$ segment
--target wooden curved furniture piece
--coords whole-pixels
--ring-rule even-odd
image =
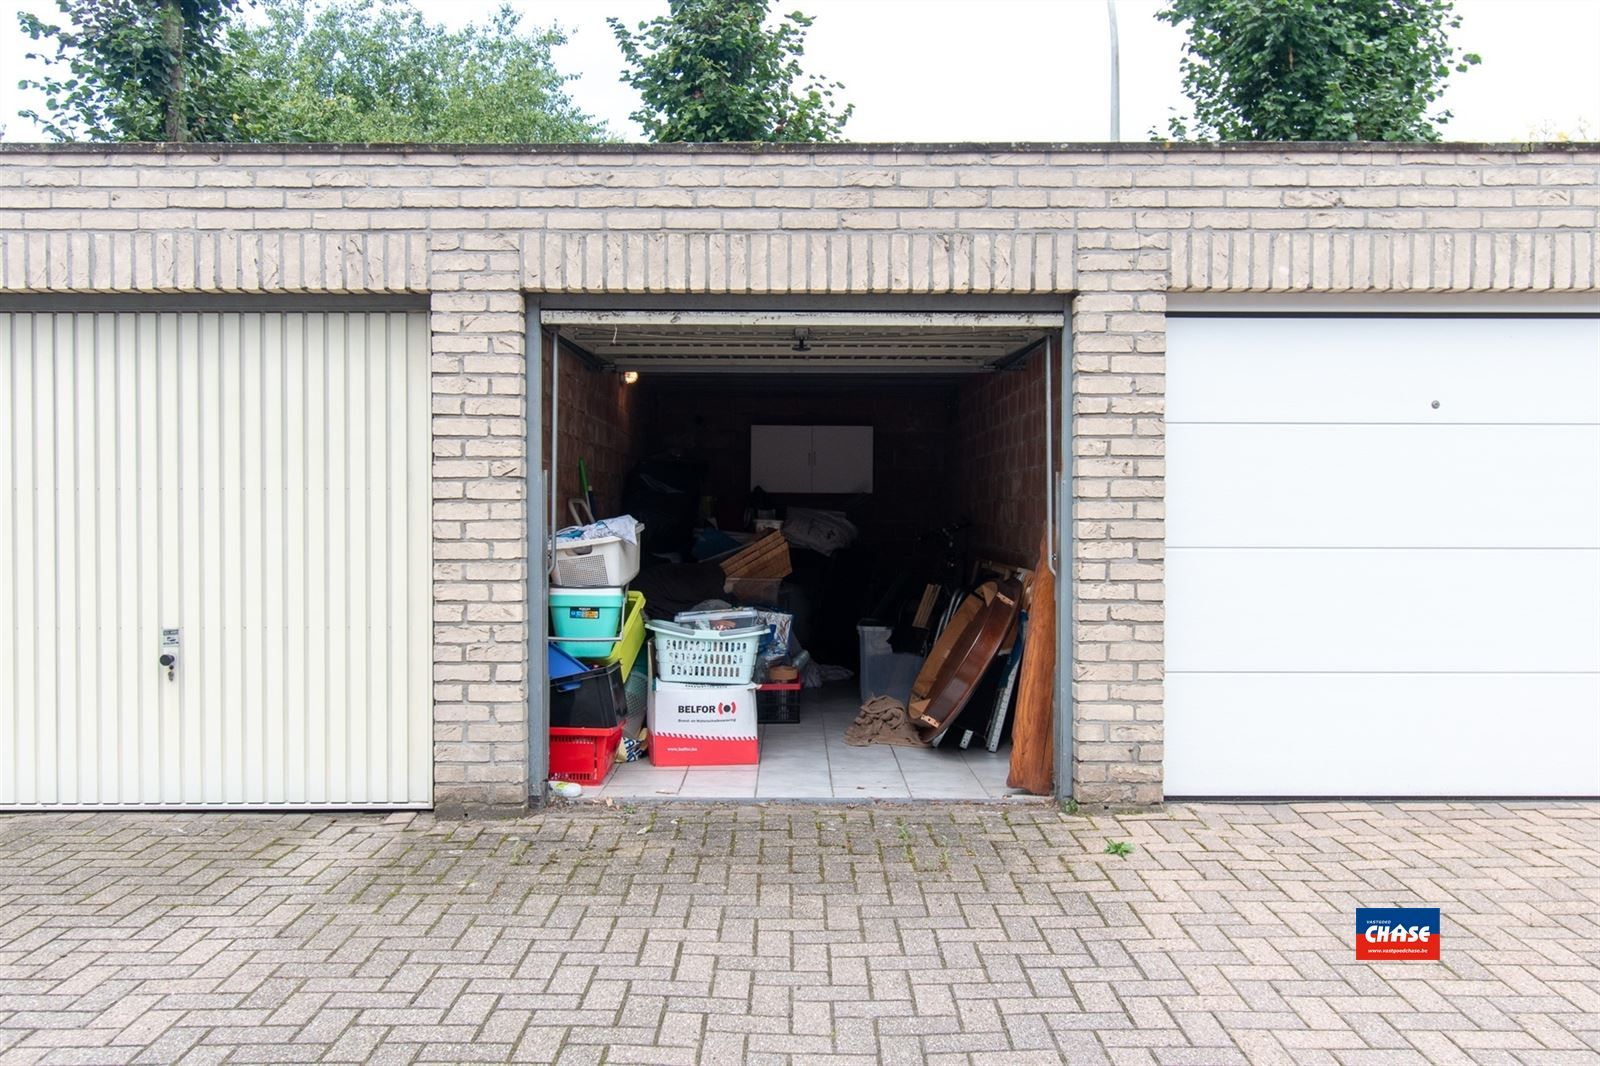
[[[925,739],[932,740],[940,734],[962,710],[1017,623],[1022,591],[1020,584],[1012,579],[1000,583],[994,597],[978,611],[956,639],[930,689],[928,703],[915,721]]]

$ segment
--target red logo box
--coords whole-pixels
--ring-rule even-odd
[[[1361,961],[1436,961],[1440,959],[1441,939],[1440,910],[1436,908],[1358,908],[1356,916],[1356,960]]]

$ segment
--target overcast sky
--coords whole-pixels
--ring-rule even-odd
[[[1097,141],[1109,138],[1107,12],[1105,0],[778,0],[773,11],[800,9],[815,17],[803,61],[807,70],[845,83],[843,98],[857,105],[845,135],[856,141]],[[1600,140],[1600,0],[1457,0],[1463,24],[1455,39],[1462,48],[1482,54],[1484,64],[1453,78],[1443,102],[1456,116],[1445,129],[1447,140],[1516,141],[1560,133]],[[604,19],[614,14],[631,24],[666,11],[665,0],[511,0],[536,23],[559,22],[572,36],[555,57],[561,70],[579,77],[569,88],[576,102],[625,139],[640,139],[639,127],[627,117],[638,105],[635,94],[617,80],[622,60]],[[1152,18],[1160,0],[1117,0],[1122,60],[1122,139],[1143,140],[1183,103],[1177,74],[1181,32]],[[23,56],[29,43],[16,29],[17,9],[53,14],[54,0],[0,0],[0,118],[8,141],[41,139],[32,123],[15,115],[32,101],[16,89],[16,78],[31,71]],[[454,24],[475,20],[497,5],[496,0],[416,0],[428,16]]]

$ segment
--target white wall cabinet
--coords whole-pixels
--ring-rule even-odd
[[[751,489],[758,487],[773,493],[852,494],[873,492],[873,428],[868,426],[753,425],[751,429]]]

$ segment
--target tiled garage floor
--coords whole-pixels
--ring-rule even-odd
[[[804,692],[799,723],[761,726],[761,762],[756,766],[673,768],[657,768],[646,760],[619,766],[597,794],[599,798],[762,799],[899,799],[988,800],[1022,795],[1006,787],[1010,746],[990,754],[977,737],[965,752],[959,749],[953,736],[938,749],[917,749],[879,745],[855,747],[844,744],[844,732],[859,710],[859,693],[849,684]]]

